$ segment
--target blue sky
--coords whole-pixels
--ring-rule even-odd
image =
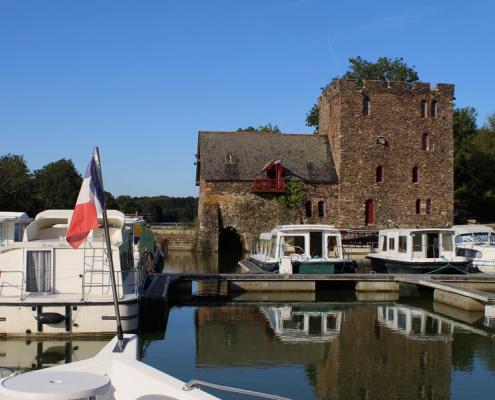
[[[1,153],[23,154],[33,170],[59,158],[71,158],[81,173],[87,163],[93,146],[100,145],[106,189],[117,195],[197,195],[194,179],[197,130],[229,130],[272,122],[286,132],[312,132],[305,125],[305,116],[324,86],[332,77],[346,71],[348,57],[361,56],[370,60],[381,56],[402,57],[417,69],[422,81],[456,83],[456,106],[473,106],[478,110],[480,123],[495,110],[494,33],[495,1],[405,1],[251,0],[168,1],[162,0],[0,0],[0,117]]]

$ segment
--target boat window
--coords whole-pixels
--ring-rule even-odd
[[[304,254],[305,252],[304,236],[283,236],[283,251],[284,255],[299,254]]]
[[[406,253],[407,251],[407,236],[399,236],[398,245],[398,251],[402,253]]]
[[[0,244],[7,240],[7,232],[6,225],[4,224],[0,224]]]
[[[395,250],[395,238],[389,238],[389,250]]]
[[[445,252],[451,252],[453,251],[452,234],[453,233],[442,233],[442,251]]]
[[[274,258],[276,257],[276,253],[277,247],[276,240],[270,240],[269,242],[271,245],[270,255],[273,259]]]
[[[44,251],[26,251],[26,292],[51,292],[52,288],[51,265],[51,251],[42,250]]]
[[[328,236],[327,241],[327,256],[333,258],[338,258],[339,255],[337,241],[337,236]]]
[[[456,243],[489,243],[489,236],[490,236],[488,232],[476,232],[474,233],[469,233],[458,235],[457,234],[456,239],[455,238]],[[493,243],[493,239],[492,237],[492,241]]]
[[[382,251],[387,251],[387,238],[388,237],[384,236],[382,238]]]
[[[415,234],[417,235],[413,235],[413,251],[416,252],[421,252],[422,250],[422,235],[420,234]]]
[[[24,224],[16,223],[14,226],[14,242],[21,242],[23,239],[24,232],[26,227],[26,224]],[[1,242],[1,238],[0,240]]]

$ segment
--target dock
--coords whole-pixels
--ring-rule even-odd
[[[420,290],[424,289],[433,291],[434,301],[468,311],[484,312],[486,318],[495,318],[495,276],[480,274],[456,275],[443,275],[352,273],[346,274],[272,274],[256,273],[215,274],[185,273],[165,273],[152,275],[145,297],[152,300],[168,301],[172,298],[190,299],[194,296],[211,297],[230,297],[250,299],[255,293],[258,297],[270,293],[284,301],[301,298],[307,300],[311,300],[311,295],[322,289],[339,287],[354,288],[359,298],[375,301],[390,301],[399,299],[402,288],[414,287]],[[196,287],[193,294],[193,283]]]

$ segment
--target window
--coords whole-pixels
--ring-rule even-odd
[[[282,246],[283,254],[281,255],[303,254],[305,253],[305,240],[304,236],[299,236],[293,235],[295,236],[283,236],[283,242]]]
[[[235,163],[234,160],[232,153],[227,153],[226,156],[226,164],[233,164]]]
[[[395,250],[395,238],[389,238],[389,250]]]
[[[452,233],[448,232],[450,233],[442,233],[441,237],[442,239],[442,251],[445,252],[452,252],[453,250],[453,237]]]
[[[399,236],[398,245],[398,251],[401,253],[406,253],[407,251],[407,236]]]
[[[7,240],[7,225],[5,224],[0,224],[0,244],[1,244]]]
[[[427,118],[427,104],[426,100],[422,100],[421,103],[421,117],[423,118]]]
[[[320,218],[324,218],[325,214],[325,212],[324,201],[319,201],[318,204],[318,217]]]
[[[422,235],[420,234],[414,234],[413,237],[413,251],[416,252],[421,252],[422,250]]]
[[[387,238],[388,237],[384,236],[382,238],[382,251],[387,251]]]
[[[418,183],[419,179],[419,169],[416,165],[412,170],[412,182],[414,183]]]
[[[428,151],[429,149],[429,135],[425,133],[422,137],[421,147],[423,151]]]
[[[426,214],[431,214],[432,207],[431,200],[432,199],[427,199],[426,202]]]
[[[437,101],[435,100],[433,100],[431,104],[431,116],[432,118],[436,118],[437,114]]]
[[[371,107],[370,98],[366,95],[364,96],[363,97],[362,112],[364,116],[368,116],[370,115]]]
[[[368,199],[365,204],[365,225],[369,225],[374,224],[374,220],[375,216],[374,211],[374,204],[373,200],[369,199]]]
[[[306,217],[310,218],[311,216],[312,218],[312,202],[310,201],[306,201],[305,209],[306,211]]]
[[[26,251],[26,292],[52,292],[51,259],[51,251],[42,250],[44,251]]]
[[[383,178],[384,176],[383,172],[383,168],[380,164],[376,169],[376,182],[379,183],[383,182]]]
[[[418,199],[416,201],[415,211],[416,209],[416,214],[420,214],[421,212],[421,201],[422,200]]]

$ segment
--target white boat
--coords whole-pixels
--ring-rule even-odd
[[[470,224],[472,225],[457,225],[453,227],[455,236],[456,254],[459,256],[463,256],[469,259],[474,267],[478,268],[482,272],[488,274],[495,275],[495,231],[491,227],[484,225]]]
[[[371,260],[371,265],[374,272],[381,273],[426,273],[441,272],[445,273],[458,272],[467,272],[469,260],[465,257],[457,256],[455,252],[454,239],[454,233],[452,229],[387,229],[379,231],[378,247],[375,252],[368,254],[367,258]]]
[[[300,225],[281,225],[266,233],[261,233],[253,251],[247,260],[264,271],[293,274],[315,274],[324,273],[328,274],[350,272],[355,272],[357,265],[355,261],[343,257],[341,233],[331,225],[320,225],[302,224]]]
[[[48,210],[38,214],[35,219],[25,229],[23,242],[15,241],[0,247],[0,334],[15,335],[37,335],[115,333],[115,316],[107,254],[104,241],[104,229],[100,227],[92,231],[82,246],[75,250],[66,242],[66,233],[72,214],[72,210]],[[124,332],[137,329],[140,293],[144,278],[144,272],[134,266],[130,228],[126,227],[124,216],[121,212],[110,210],[108,214],[112,252],[116,269],[119,300]]]
[[[25,212],[0,212],[0,247],[5,246],[12,243],[22,241],[24,230],[26,227],[32,220]]]
[[[134,400],[138,399],[175,400],[221,400],[199,388],[208,387],[219,390],[261,398],[276,400],[290,400],[282,397],[195,380],[186,383],[141,362],[137,359],[138,347],[138,339],[136,335],[127,335],[124,339],[126,343],[123,351],[116,351],[117,337],[108,344],[94,357],[84,360],[17,375],[12,375],[0,380],[0,400],[18,400],[27,399],[50,400],[88,399],[111,400]]]

